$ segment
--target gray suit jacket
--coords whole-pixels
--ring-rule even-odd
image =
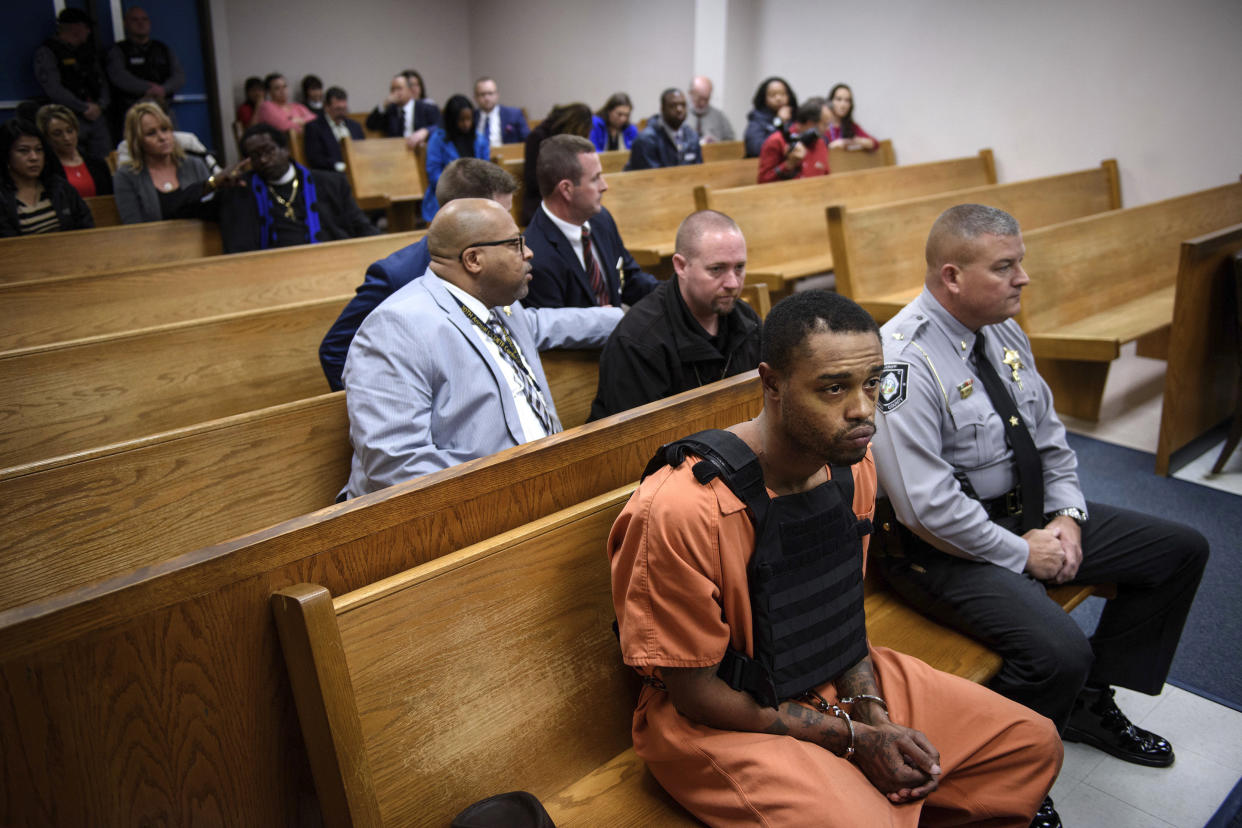
[[[525,441],[515,401],[502,372],[439,277],[430,273],[404,286],[366,317],[350,346],[343,374],[354,454],[347,494],[354,497],[520,444]],[[530,309],[514,303],[505,319],[549,404],[554,404],[537,351],[552,348],[601,347],[623,314],[619,308],[576,308]]]

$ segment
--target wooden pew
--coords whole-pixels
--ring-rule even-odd
[[[1156,474],[1168,475],[1174,453],[1232,416],[1235,410],[1240,353],[1240,336],[1234,314],[1238,305],[1234,258],[1242,249],[1242,223],[1182,242],[1178,266],[1160,429],[1156,457]]]
[[[84,199],[93,216],[96,228],[117,226],[121,224],[119,213],[114,197],[110,195],[97,196]]]
[[[155,263],[171,263],[220,254],[223,246],[216,223],[195,220],[167,221],[70,231],[50,234],[0,239],[0,284],[86,273],[97,273]]]
[[[154,565],[211,544],[276,524],[330,505],[349,477],[351,455],[344,391],[247,412],[138,439],[96,448],[13,469],[0,470],[0,495],[6,505],[0,523],[0,610],[35,601],[145,566]],[[558,412],[566,429],[585,422],[598,385],[599,350],[554,350],[541,354]]]
[[[349,297],[338,297],[149,328],[117,334],[0,353],[0,380],[9,390],[0,406],[0,468],[12,467],[321,394],[328,389],[317,356],[319,343]]]
[[[344,296],[360,285],[368,265],[423,237],[426,231],[415,231],[193,260],[170,267],[160,263],[104,273],[0,285],[0,351],[102,335],[309,300]]]
[[[740,226],[747,241],[748,255],[747,280],[766,282],[775,297],[786,294],[798,278],[833,270],[833,261],[822,211],[833,204],[863,207],[997,182],[992,152],[985,148],[976,156],[908,166],[883,167],[799,180],[753,185],[726,190],[696,189],[696,203],[699,209],[715,209],[732,217]]]
[[[425,144],[417,151],[407,148],[404,138],[373,138],[357,141],[347,138],[342,141],[342,152],[352,190],[357,201],[364,210],[387,209],[389,214],[389,229],[393,231],[413,229],[421,219],[419,204],[428,187],[425,165]]]
[[[508,790],[527,790],[542,800],[558,825],[699,825],[654,782],[631,747],[631,722],[639,681],[624,664],[610,626],[613,608],[605,549],[610,528],[634,489],[632,484],[334,599],[324,587],[305,583],[274,593],[272,606],[326,823],[338,825],[444,825],[470,803]],[[997,671],[1001,659],[979,643],[921,617],[875,583],[870,584],[865,602],[871,643],[903,649],[937,668],[983,682]],[[485,702],[506,687],[504,715],[489,715],[467,699]],[[1091,591],[1069,588],[1070,604]]]
[[[1137,340],[1139,355],[1166,358],[1181,242],[1242,222],[1242,183],[1234,183],[1137,207],[1113,211],[1024,232],[1027,254],[1024,266],[1033,281],[1023,292],[1022,307],[1017,320],[1028,336],[1042,376],[1052,388],[1058,412],[1088,420],[1097,420],[1110,362],[1118,357],[1122,345]]]
[[[347,116],[356,122],[362,128],[367,139],[388,137],[384,132],[370,129],[366,125],[366,121],[370,113],[368,112],[351,112]]]
[[[735,140],[733,141],[717,141],[701,144],[701,148],[704,164],[722,161],[740,160],[744,157],[745,151],[744,141]]]
[[[8,823],[56,826],[206,823],[228,825],[316,824],[321,819],[267,601],[276,589],[312,581],[339,595],[634,481],[658,445],[699,429],[733,424],[758,413],[759,383],[752,372],[338,505],[260,532],[0,614],[0,723],[5,785],[0,786],[0,812]]]
[[[525,142],[519,142],[490,147],[490,155],[492,161],[503,165],[504,162],[514,160],[524,160]]]
[[[645,267],[653,267],[673,255],[676,231],[682,220],[695,211],[695,188],[701,186],[717,188],[733,188],[754,182],[757,172],[757,159],[751,158],[697,165],[616,173],[606,178],[608,189],[604,197],[604,203],[616,221],[627,248],[639,264]]]
[[[832,174],[836,174],[880,167],[896,165],[895,151],[890,139],[882,139],[874,151],[858,151],[839,148],[829,148],[829,169]]]
[[[836,277],[836,290],[862,304],[882,325],[921,291],[926,270],[924,249],[929,228],[944,210],[962,203],[979,203],[999,208],[1016,216],[1024,231],[1121,207],[1120,188],[1116,161],[1109,159],[1099,167],[1068,174],[946,192],[930,196],[859,209],[835,205],[827,208],[828,235]]]
[[[305,139],[303,131],[299,130],[290,130],[286,133],[290,155],[293,161],[304,166],[307,165],[305,146]]]

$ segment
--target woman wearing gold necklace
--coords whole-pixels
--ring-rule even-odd
[[[210,172],[202,159],[186,155],[175,139],[171,120],[156,103],[140,102],[131,107],[125,118],[125,136],[131,160],[119,168],[114,177],[115,196],[121,221],[128,224],[195,215],[200,200],[212,189]]]

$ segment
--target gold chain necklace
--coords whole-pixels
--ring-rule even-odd
[[[292,201],[296,200],[299,189],[299,180],[295,174],[291,194],[288,200],[280,196],[276,191],[273,185],[268,187],[269,191],[274,199],[285,209],[286,218],[290,220],[295,220],[295,215]]]

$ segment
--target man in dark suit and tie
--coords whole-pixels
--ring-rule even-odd
[[[536,172],[542,201],[526,231],[527,243],[534,254],[533,275],[526,304],[532,307],[583,307],[633,305],[657,286],[655,277],[641,270],[624,246],[613,218],[600,202],[607,187],[594,145],[583,137],[565,134],[548,138],[540,146]]]
[[[306,125],[304,135],[307,164],[311,169],[329,170],[342,173],[346,171],[341,149],[341,141],[346,137],[362,141],[365,137],[362,127],[348,116],[349,108],[347,93],[342,87],[332,86],[325,92],[325,106],[320,116]]]
[[[390,92],[382,108],[378,106],[367,116],[366,127],[381,132],[390,137],[405,137],[407,145],[413,148],[426,142],[431,130],[440,124],[440,113],[438,107],[427,101],[415,99],[412,94],[409,78],[403,73],[394,76],[390,84]]]
[[[502,144],[520,143],[525,141],[530,131],[525,117],[521,109],[499,104],[498,89],[495,80],[489,77],[482,77],[476,81],[474,91],[476,106],[475,116],[476,132],[488,135],[490,145],[494,146]]]

